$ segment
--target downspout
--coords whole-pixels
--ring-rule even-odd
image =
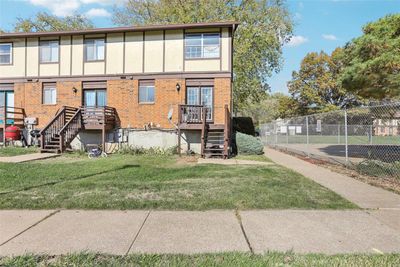
[[[231,44],[231,79],[231,93],[230,91],[231,97],[231,114],[233,114],[233,108],[234,104],[233,95],[234,86],[233,77],[233,68],[234,60],[233,56],[234,52],[234,36],[236,28],[236,24],[232,24]]]

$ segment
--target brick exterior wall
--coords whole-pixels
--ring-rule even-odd
[[[57,100],[56,104],[52,105],[42,103],[42,82],[28,82],[26,83],[18,83],[14,85],[14,106],[24,108],[25,112],[28,117],[34,117],[38,118],[38,127],[40,128],[45,126],[54,116],[58,110],[63,106],[69,106],[78,107],[82,105],[82,89],[81,91],[82,83],[80,82],[56,82],[57,92]],[[72,92],[74,87],[77,89],[77,93]]]
[[[231,81],[230,79],[222,78],[216,78],[214,81],[214,123],[217,124],[224,124],[225,120],[225,105],[228,105],[230,111],[231,109]]]
[[[186,92],[185,79],[174,79],[155,79],[155,102],[152,104],[139,104],[138,97],[138,80],[109,80],[107,83],[107,105],[116,109],[120,122],[120,127],[125,128],[130,127],[143,129],[145,125],[152,123],[154,128],[171,129],[175,127],[168,122],[167,115],[171,107],[173,110],[173,121],[177,124],[178,116],[178,104],[185,104]],[[82,105],[82,83],[73,81],[57,82],[57,104],[53,105],[46,105],[42,104],[42,83],[38,82],[16,83],[14,86],[15,106],[25,108],[26,115],[30,117],[38,117],[38,128],[44,127],[54,116],[58,109],[64,106],[69,106],[78,107]],[[223,124],[225,115],[224,110],[225,103],[230,107],[231,101],[231,80],[228,78],[216,78],[214,81],[214,123],[219,124]],[[175,86],[178,82],[182,88],[178,93]],[[73,88],[77,88],[77,93],[73,93]]]

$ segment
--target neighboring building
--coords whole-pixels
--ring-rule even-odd
[[[399,136],[400,134],[400,119],[375,119],[373,125],[374,125],[375,133],[373,133],[377,136]],[[400,118],[400,114],[397,114],[396,118]]]
[[[224,135],[224,143],[229,135],[229,121],[228,116],[232,106],[232,36],[238,24],[234,22],[222,22],[218,23],[208,23],[127,27],[55,32],[21,33],[0,33],[0,106],[14,107],[15,113],[11,112],[0,118],[0,123],[4,127],[12,123],[18,125],[18,113],[24,113],[23,117],[37,118],[37,128],[43,131],[43,150],[63,150],[69,146],[80,147],[88,143],[125,143],[136,146],[148,147],[153,146],[168,147],[176,145],[181,141],[177,134],[182,135],[183,144],[187,144],[190,149],[200,151],[201,135]],[[208,108],[205,125],[202,122],[203,106]],[[208,149],[218,151],[223,147],[212,144]],[[202,148],[207,150],[207,140]],[[101,133],[103,129],[103,142]]]

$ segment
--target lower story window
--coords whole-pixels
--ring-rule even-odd
[[[139,103],[154,103],[155,101],[155,92],[154,81],[140,81],[139,84]]]
[[[213,118],[213,86],[191,86],[187,87],[187,104],[190,105],[202,105],[208,108],[210,110],[207,114],[207,120],[212,120]]]
[[[107,105],[107,99],[106,90],[104,89],[85,89],[84,92],[84,106],[95,107],[103,107]]]
[[[56,90],[56,85],[54,84],[43,84],[43,104],[56,104],[57,93]]]

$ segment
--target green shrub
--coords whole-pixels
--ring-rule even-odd
[[[378,177],[386,177],[384,176],[392,177],[400,179],[400,161],[392,162],[393,163],[388,163],[377,160],[365,160],[355,165],[355,168],[359,173],[371,176]]]
[[[263,148],[264,148],[263,144],[259,138],[249,135],[238,132],[236,134],[236,143],[238,154],[255,155],[259,155],[263,154]]]
[[[118,154],[131,155],[155,155],[153,156],[162,155],[172,155],[177,153],[177,147],[175,146],[165,149],[158,147],[151,147],[147,149],[142,147],[134,146],[123,146],[118,150]]]

